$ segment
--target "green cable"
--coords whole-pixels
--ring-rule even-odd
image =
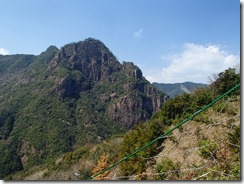
[[[158,137],[140,148],[136,150],[132,153],[128,155],[122,159],[112,165],[97,173],[93,175],[89,178],[86,180],[91,180],[97,176],[113,168],[123,162],[129,159],[135,155],[139,152],[145,149],[153,144],[157,141],[164,138],[169,134],[176,129],[180,127],[187,122],[191,120],[196,116],[203,112],[212,106],[220,100],[239,87],[240,87],[240,83],[239,83],[228,91],[223,94],[219,96],[210,103],[194,113],[188,118],[187,118],[181,122],[180,122],[174,127],[170,129],[163,134]]]

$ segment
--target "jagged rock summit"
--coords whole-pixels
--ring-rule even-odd
[[[50,68],[54,68],[58,65],[64,65],[69,70],[77,70],[81,72],[90,80],[95,81],[106,80],[113,72],[117,72],[121,66],[114,56],[104,44],[100,41],[95,39],[91,38],[75,43],[68,44],[61,48],[51,63]]]

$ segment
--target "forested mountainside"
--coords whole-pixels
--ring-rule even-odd
[[[50,46],[46,51],[37,56],[31,55],[0,55],[0,178],[2,179],[18,171],[24,170],[44,163],[55,158],[62,154],[72,151],[79,147],[95,143],[99,143],[115,134],[124,133],[139,123],[147,121],[152,115],[152,114],[160,109],[168,97],[165,93],[160,92],[145,79],[140,69],[131,62],[126,62],[120,63],[109,49],[100,41],[89,37],[88,39],[75,43],[68,44],[59,49],[54,46]]]
[[[235,73],[235,69],[229,69],[220,73],[217,80],[205,88],[199,88],[191,94],[183,94],[167,101],[148,121],[139,124],[125,134],[115,135],[98,144],[87,144],[47,162],[39,167],[32,167],[10,176],[6,179],[23,180],[84,180],[88,179],[101,180],[240,180],[240,112],[240,87],[233,91],[208,109],[174,131],[163,139],[158,140],[147,148],[139,152],[131,158],[125,161],[121,161],[133,152],[166,132],[177,124],[201,109],[218,97],[235,86],[240,83],[240,73]],[[119,163],[95,177],[90,177],[110,167],[115,163]]]
[[[155,83],[152,83],[155,87],[169,95],[172,99],[173,98],[180,95],[184,93],[192,93],[195,89],[200,88],[207,87],[207,85],[206,84],[190,82],[176,83],[159,83],[153,82]]]

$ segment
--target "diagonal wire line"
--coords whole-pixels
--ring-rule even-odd
[[[239,83],[223,94],[214,99],[212,102],[205,106],[201,109],[192,114],[189,118],[187,118],[184,120],[180,122],[174,127],[170,129],[163,134],[158,137],[150,142],[146,144],[140,148],[137,149],[132,153],[123,158],[110,166],[93,175],[89,178],[86,180],[91,180],[97,176],[109,170],[110,170],[123,162],[133,157],[139,152],[149,147],[159,140],[164,138],[169,134],[176,129],[180,127],[187,122],[191,120],[196,116],[210,108],[212,106],[219,101],[229,94],[235,90],[239,87],[240,87],[240,83]]]

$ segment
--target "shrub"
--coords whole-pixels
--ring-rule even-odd
[[[163,128],[161,123],[157,122],[150,122],[146,123],[137,125],[134,130],[129,131],[125,136],[123,141],[121,144],[119,151],[119,159],[121,159],[130,154],[139,148],[140,148],[150,142],[157,137],[162,134],[163,134]],[[135,157],[130,159],[129,160],[122,163],[121,163],[120,167],[123,174],[123,175],[136,174],[140,174],[145,170],[146,166],[147,159],[143,158],[148,158],[153,156],[157,154],[160,150],[157,147],[162,144],[162,140],[158,140],[157,142],[153,144],[149,147],[138,153],[137,153]]]
[[[230,144],[230,146],[235,152],[239,153],[240,149],[240,137],[241,139],[240,132],[241,134],[240,129],[240,125],[236,127],[235,127],[233,131],[229,133],[228,134],[228,140]]]
[[[200,153],[199,151],[200,156],[201,156],[206,159],[216,159],[216,155],[218,150],[218,145],[215,143],[211,141],[206,139],[203,139],[199,141],[198,146],[201,148],[199,149]]]
[[[201,114],[197,116],[193,119],[197,122],[198,122],[206,124],[210,124],[211,122],[211,121],[208,114]]]
[[[100,159],[95,167],[92,171],[93,174],[96,174],[100,172],[109,166],[108,161],[109,155],[105,154],[101,155]],[[105,180],[108,178],[106,178],[109,174],[111,172],[107,171],[103,173],[102,173],[93,179],[98,180]]]
[[[155,179],[158,180],[172,180],[176,179],[179,175],[180,167],[179,169],[179,164],[173,162],[171,159],[167,158],[163,158],[160,163],[156,165],[156,171],[157,175]]]

